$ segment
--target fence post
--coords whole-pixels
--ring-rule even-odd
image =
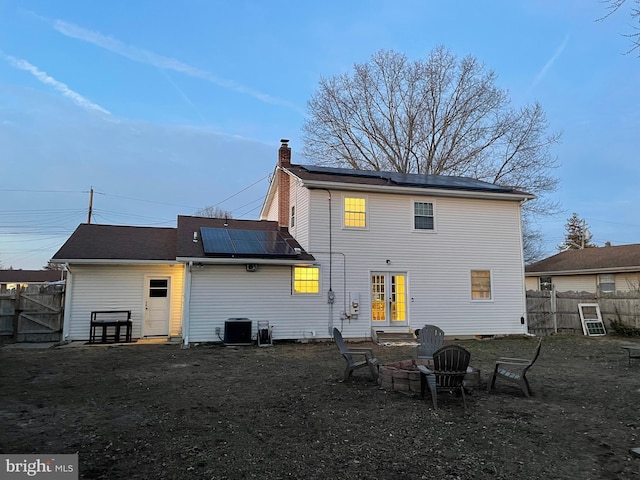
[[[550,301],[551,305],[551,310],[553,322],[554,329],[554,333],[557,334],[558,332],[557,308],[557,301],[556,290],[554,285],[552,285],[551,293],[551,297]]]
[[[21,286],[16,284],[15,297],[14,310],[13,323],[12,327],[13,329],[13,333],[12,338],[15,343],[18,337],[19,318],[22,311],[21,306]]]

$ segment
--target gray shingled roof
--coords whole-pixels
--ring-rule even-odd
[[[207,258],[204,252],[202,242],[193,242],[193,232],[200,232],[200,227],[223,228],[232,228],[250,230],[279,231],[292,248],[302,248],[285,229],[280,229],[277,222],[271,221],[237,220],[228,220],[202,217],[178,216],[178,228],[141,227],[88,224],[81,224],[64,244],[54,255],[52,260],[56,262],[75,261],[175,261],[179,258]],[[300,261],[315,261],[314,257],[301,249],[301,254],[294,258]],[[290,261],[292,256],[285,256]],[[270,258],[280,258],[278,255]]]
[[[22,270],[16,269],[14,270],[0,270],[0,283],[42,283],[59,281],[64,278],[66,272],[53,270]]]
[[[627,271],[636,269],[640,271],[640,244],[599,247],[575,250],[568,250],[534,263],[525,267],[525,273],[546,273],[592,271],[605,271],[623,270]]]
[[[70,237],[54,255],[52,260],[56,261],[75,260],[107,260],[176,261],[176,228],[170,228],[102,225],[96,224],[80,224]]]

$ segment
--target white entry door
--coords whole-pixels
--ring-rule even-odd
[[[385,326],[405,326],[408,324],[407,311],[407,294],[406,273],[386,272],[373,272],[371,278],[372,305],[371,318],[372,325]]]
[[[148,277],[146,283],[145,314],[143,336],[169,336],[170,295],[170,277]]]

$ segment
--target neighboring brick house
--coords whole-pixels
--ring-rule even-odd
[[[565,251],[534,263],[525,267],[526,289],[535,291],[555,289],[560,292],[569,291],[597,293],[610,293],[618,291],[640,291],[640,244],[630,244],[626,245],[598,247]]]

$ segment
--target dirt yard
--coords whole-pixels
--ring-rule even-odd
[[[467,395],[469,409],[466,415],[460,398],[446,394],[439,395],[440,410],[433,410],[430,398],[382,390],[360,369],[347,383],[342,381],[344,362],[333,343],[301,344],[283,343],[270,347],[228,347],[202,344],[185,350],[175,345],[92,346],[39,349],[0,348],[0,453],[46,454],[79,453],[80,478],[87,479],[433,479],[640,479],[640,460],[629,451],[640,446],[640,359],[629,367],[626,352],[619,346],[634,342],[625,338],[563,335],[544,338],[540,358],[528,374],[535,396],[527,398],[516,388],[502,382],[490,395],[480,388]],[[529,338],[454,341],[472,352],[471,365],[480,369],[485,383],[496,356],[530,356],[538,340]],[[412,348],[359,344],[373,347],[382,364],[412,357]]]

